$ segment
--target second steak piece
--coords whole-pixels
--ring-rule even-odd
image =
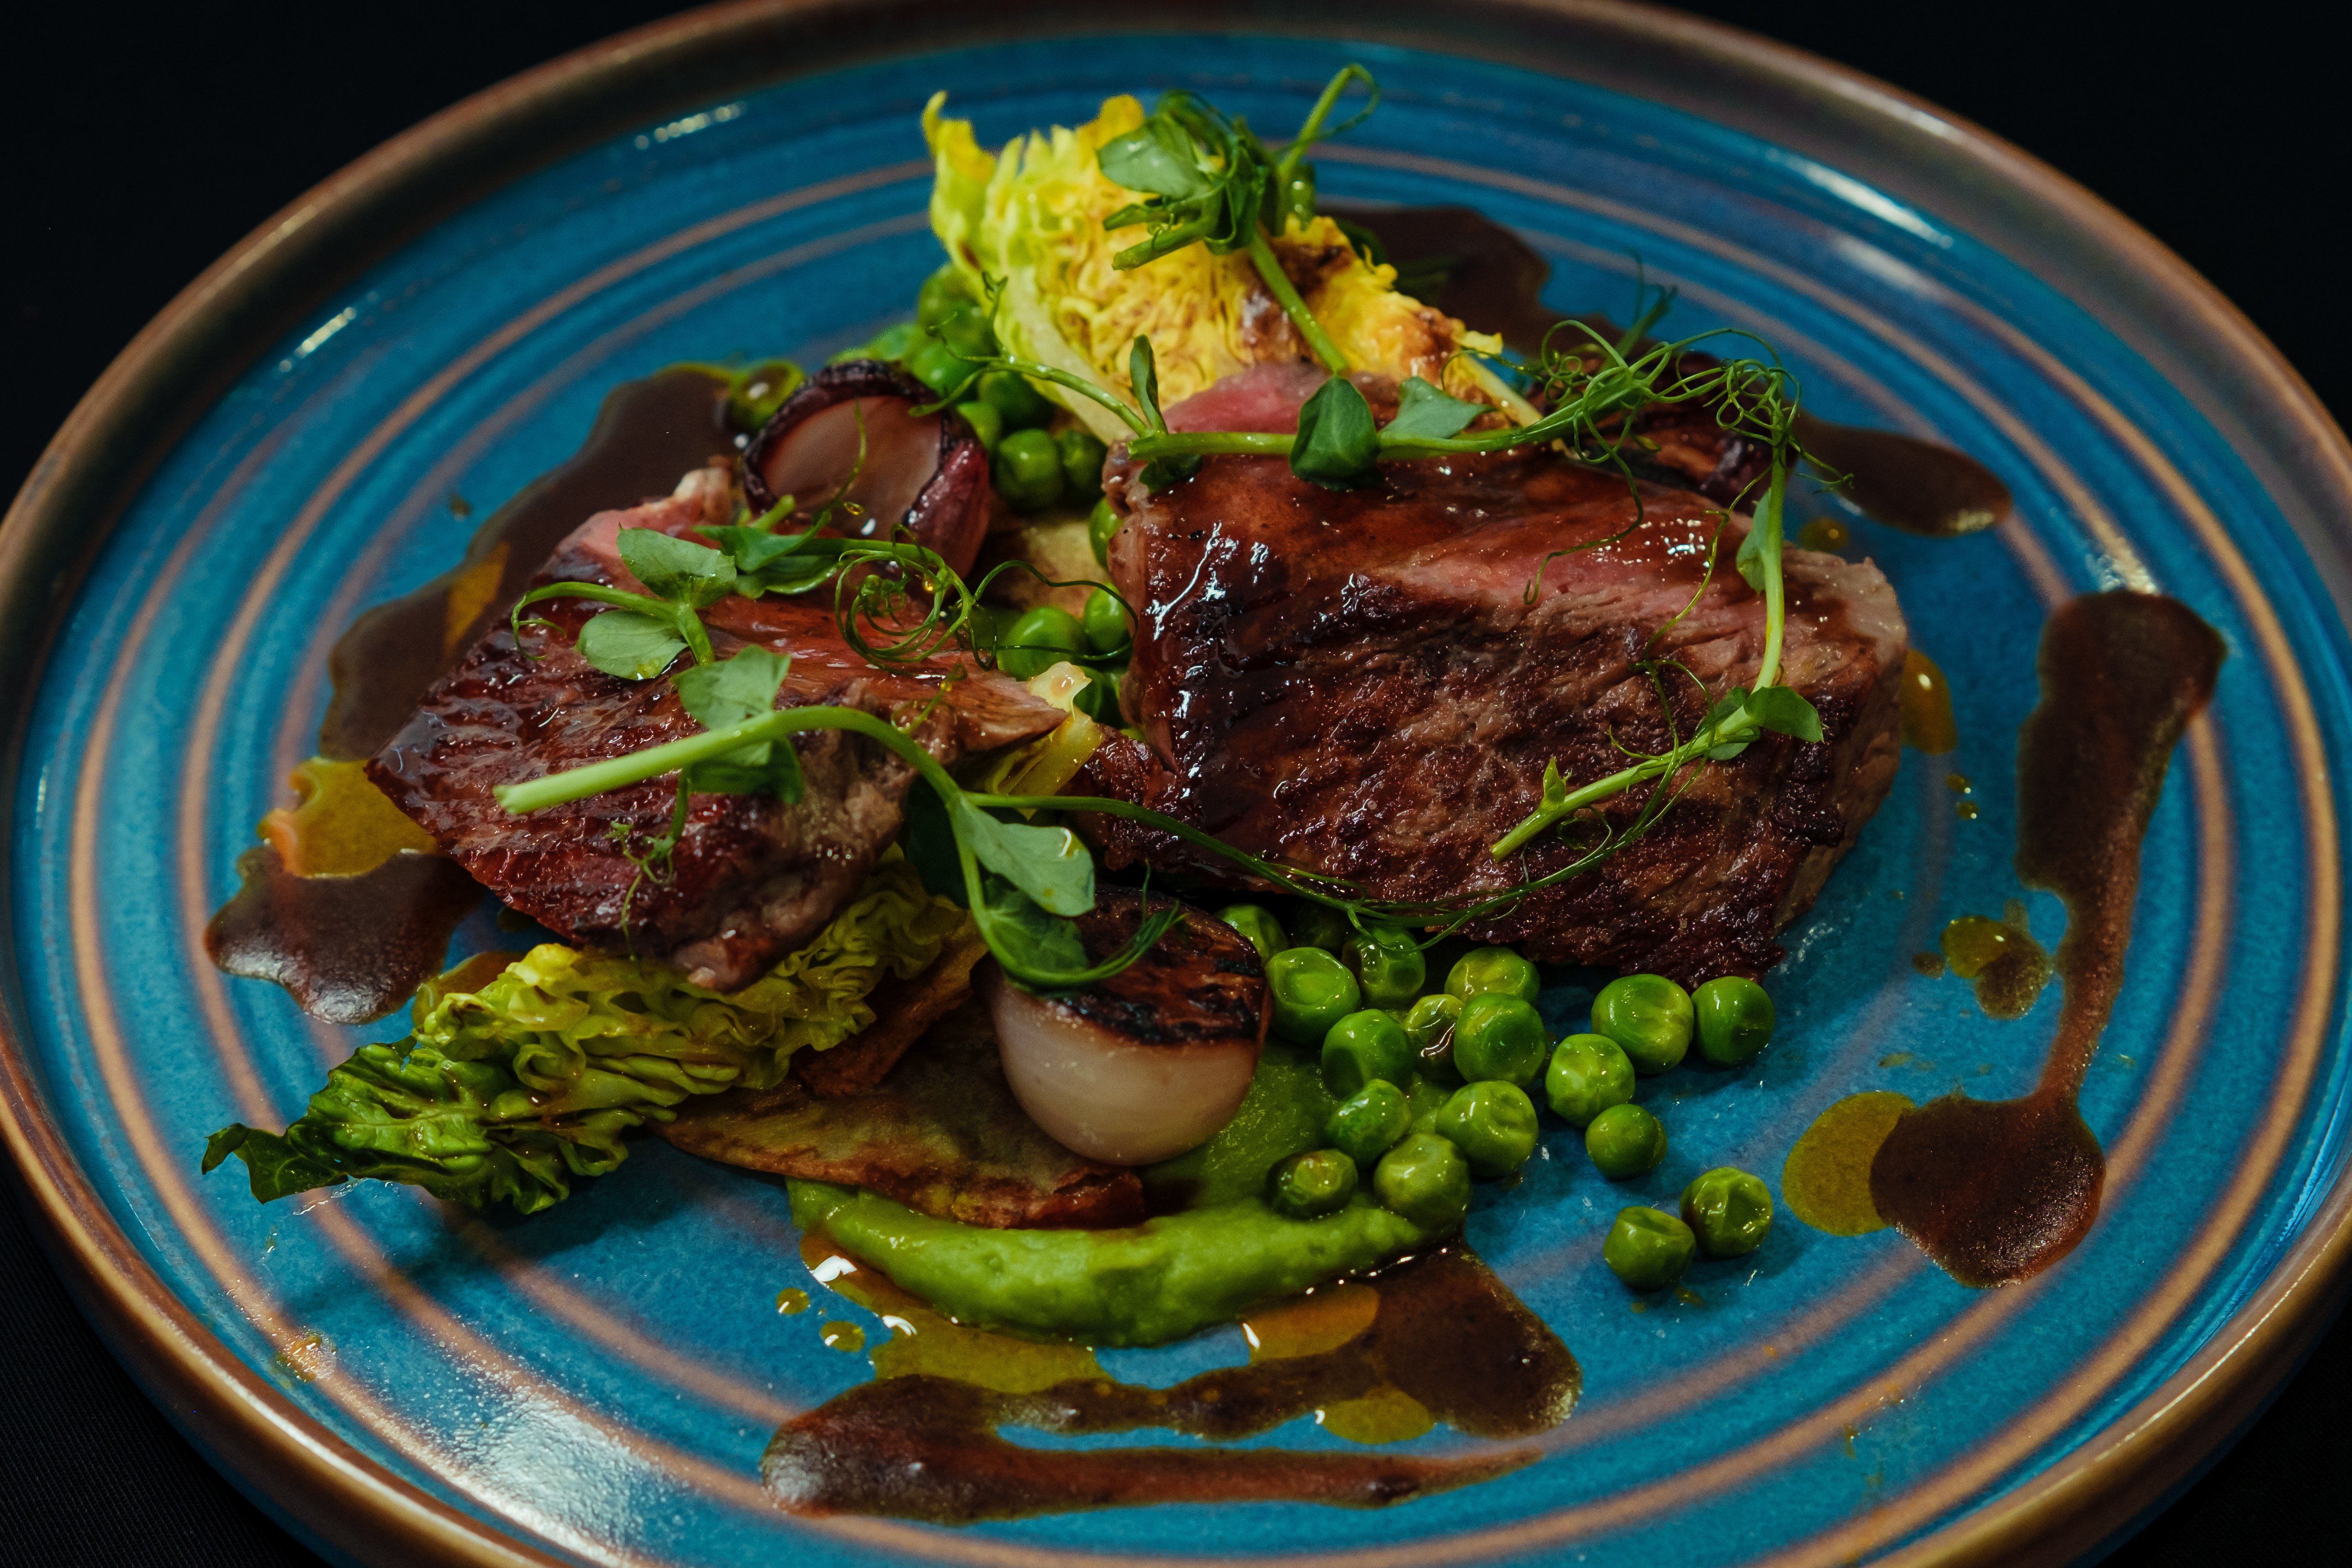
[[[1501,864],[1488,848],[1538,805],[1547,761],[1580,784],[1692,732],[1715,694],[1754,680],[1764,644],[1765,608],[1730,564],[1746,524],[1690,492],[1643,485],[1639,514],[1626,483],[1539,451],[1386,466],[1378,487],[1337,495],[1297,479],[1280,459],[1213,456],[1192,479],[1148,493],[1131,464],[1115,463],[1108,493],[1127,516],[1109,553],[1116,585],[1140,612],[1137,650],[1122,695],[1149,744],[1118,741],[1092,763],[1092,786],[1186,818],[1236,846],[1354,881],[1370,898],[1438,901],[1491,897],[1571,862],[1572,840],[1550,835]],[[1598,868],[1469,928],[1482,939],[1519,942],[1533,958],[1660,972],[1685,980],[1762,972],[1782,955],[1772,935],[1810,904],[1832,866],[1885,795],[1898,758],[1896,691],[1908,636],[1891,589],[1874,566],[1791,550],[1784,677],[1821,710],[1822,744],[1768,735],[1736,761],[1707,766],[1653,830]],[[1232,879],[1233,869],[1121,820],[1089,824],[1115,865],[1137,858]],[[1639,789],[1606,808],[1621,830],[1643,798]]]

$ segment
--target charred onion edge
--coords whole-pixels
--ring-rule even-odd
[[[992,963],[975,980],[991,1010],[1008,1083],[1028,1113],[1050,1135],[1081,1155],[1112,1163],[1140,1164],[1171,1157],[1207,1141],[1235,1114],[1254,1078],[1270,1016],[1270,997],[1255,952],[1229,926],[1189,907],[1172,939],[1134,967],[1097,986],[1073,993],[1040,994],[1013,984]],[[1104,885],[1096,910],[1076,918],[1089,950],[1111,951],[1127,940],[1143,916],[1146,900],[1133,889]],[[1187,1005],[1163,1010],[1150,994],[1124,995],[1121,992],[1180,989]],[[1213,976],[1233,976],[1243,984],[1215,984]]]
[[[940,433],[938,466],[901,521],[920,542],[938,552],[958,571],[967,570],[985,531],[990,468],[987,452],[963,421],[943,411],[937,416]],[[779,500],[764,479],[764,461],[803,420],[843,402],[866,397],[897,397],[918,408],[937,400],[929,388],[884,361],[860,360],[827,366],[814,374],[777,409],[741,454],[738,468],[748,506],[756,516],[772,509]]]
[[[1205,1142],[1232,1119],[1248,1092],[1261,1051],[1263,1039],[1244,1035],[1160,1044],[1126,1035],[1102,1020],[1083,1016],[1061,998],[1031,993],[1009,981],[992,963],[978,985],[990,1008],[1007,1081],[1024,1109],[1047,1134],[1081,1156],[1114,1164],[1137,1165],[1171,1158]]]

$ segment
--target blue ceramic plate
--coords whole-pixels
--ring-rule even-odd
[[[143,336],[77,415],[6,524],[13,752],[7,799],[8,1131],[93,1312],[169,1408],[234,1477],[358,1560],[709,1564],[1287,1558],[1375,1564],[1604,1560],[1709,1564],[2063,1560],[2127,1525],[2242,1417],[2302,1342],[2328,1292],[2346,1235],[2342,789],[2352,735],[2343,603],[2347,450],[2289,372],[2183,268],[2082,193],[1964,125],[1813,61],[1654,13],[1465,6],[1421,34],[1371,4],[1219,34],[1165,25],[1102,34],[1053,7],[1000,13],[992,41],[953,8],[762,7],[698,16],[561,64],[456,110],[340,177],[226,261]],[[576,448],[608,388],[673,361],[774,353],[817,361],[900,313],[935,258],[917,110],[940,87],[989,139],[1090,117],[1105,94],[1193,86],[1262,126],[1294,124],[1317,84],[1355,58],[1387,85],[1380,114],[1323,159],[1327,192],[1359,201],[1474,204],[1548,257],[1558,309],[1625,310],[1635,263],[1681,289],[1678,325],[1748,327],[1780,346],[1822,415],[1947,440],[1989,463],[2016,492],[2016,521],[1954,542],[1853,525],[1955,687],[1958,751],[1907,757],[1892,797],[1788,942],[1779,1041],[1754,1071],[1653,1082],[1677,1152],[1633,1192],[1656,1202],[1718,1163],[1771,1173],[1817,1111],[1853,1091],[2022,1093],[2051,1037],[2057,990],[2021,1022],[1988,1019],[1963,982],[1914,972],[1945,921],[2021,896],[2011,863],[2016,727],[2034,703],[2036,629],[2063,598],[2118,584],[2181,597],[2229,641],[2218,701],[2182,743],[2149,834],[2126,986],[2082,1100],[2111,1163],[2105,1213],[2081,1249],[2028,1286],[1963,1289],[1892,1232],[1840,1239],[1785,1219],[1753,1258],[1700,1268],[1685,1297],[1640,1310],[1597,1259],[1605,1222],[1622,1202],[1559,1131],[1516,1191],[1481,1194],[1468,1238],[1581,1361],[1586,1394],[1541,1461],[1488,1484],[1376,1511],[1288,1505],[1145,1507],[949,1531],[872,1518],[789,1518],[763,1499],[755,1466],[777,1424],[874,1375],[866,1355],[827,1347],[821,1322],[888,1328],[809,1278],[778,1185],[646,1143],[624,1169],[539,1218],[477,1217],[376,1184],[257,1207],[235,1172],[198,1177],[204,1135],[229,1120],[280,1126],[354,1044],[399,1031],[311,1024],[276,989],[216,974],[200,931],[321,716],[326,648],[356,613],[445,569],[486,510]],[[1105,1355],[1115,1376],[1160,1384],[1246,1356],[1232,1329],[1167,1349]],[[1262,1441],[1313,1450],[1345,1443],[1305,1418]],[[2063,910],[2029,895],[2032,931],[2054,943]],[[820,1310],[780,1314],[788,1288],[817,1293]],[[1442,1427],[1413,1451],[1466,1447]]]

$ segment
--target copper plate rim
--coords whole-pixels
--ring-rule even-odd
[[[741,0],[686,14],[581,50],[482,91],[390,141],[289,205],[205,271],[145,327],[79,402],[0,521],[0,662],[17,671],[3,777],[18,776],[36,671],[95,547],[180,430],[292,323],[374,260],[483,193],[635,124],[741,88],[900,52],[909,37],[938,46],[1059,32],[1188,27],[1282,32],[1324,31],[1340,6],[1323,0],[1129,3],[1108,24],[1098,6],[1061,0],[999,5],[984,23],[946,0]],[[1455,0],[1437,37],[1423,8],[1387,0],[1350,0],[1347,32],[1553,69],[1759,133],[1887,190],[2030,266],[2168,375],[2239,451],[2288,515],[2340,616],[2352,605],[2352,448],[2305,384],[2232,304],[2145,231],[2071,180],[1993,135],[1885,84],[1749,34],[1669,11],[1598,0]],[[166,1411],[221,1467],[262,1490],[326,1545],[373,1564],[434,1561],[515,1568],[555,1560],[391,1475],[302,1414],[203,1326],[140,1256],[59,1136],[24,1050],[13,972],[0,976],[0,1126],[44,1241],[95,1325]],[[2260,1406],[2344,1297],[2352,1247],[2352,1182],[2340,1180],[2285,1257],[2180,1373],[2039,1476],[1886,1558],[1912,1568],[2070,1561],[2149,1508]],[[0,963],[13,971],[14,932],[0,927]]]

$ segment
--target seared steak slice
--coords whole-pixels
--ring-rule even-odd
[[[1117,741],[1091,763],[1093,787],[1182,816],[1239,847],[1354,880],[1365,894],[1399,900],[1457,900],[1499,894],[1575,859],[1572,840],[1550,836],[1500,865],[1488,847],[1538,805],[1544,764],[1554,758],[1572,784],[1601,777],[1698,723],[1714,693],[1752,681],[1763,650],[1764,605],[1730,567],[1746,524],[1689,492],[1642,485],[1639,517],[1626,483],[1538,451],[1387,467],[1379,487],[1339,495],[1299,481],[1277,458],[1212,457],[1193,479],[1148,495],[1120,453],[1108,490],[1127,519],[1109,552],[1115,584],[1140,611],[1139,640],[1122,697],[1150,745]],[[1896,688],[1908,635],[1890,588],[1874,565],[1790,551],[1784,676],[1822,711],[1822,744],[1768,735],[1735,762],[1707,766],[1653,830],[1598,868],[1469,928],[1546,961],[1592,963],[1692,979],[1764,971],[1782,954],[1772,934],[1809,905],[1831,866],[1883,799],[1898,759]],[[1232,868],[1118,820],[1087,825],[1116,866],[1139,858],[1234,881]],[[1645,793],[1638,790],[1606,813],[1622,828]]]
[[[740,794],[692,796],[683,837],[666,863],[642,868],[636,858],[668,826],[676,786],[668,777],[515,818],[494,801],[493,788],[700,732],[667,680],[632,682],[594,670],[572,650],[573,635],[598,605],[562,599],[537,607],[556,629],[526,629],[527,650],[499,624],[433,688],[405,728],[369,764],[370,777],[476,879],[506,902],[574,942],[643,952],[677,964],[697,984],[727,990],[740,986],[820,930],[899,830],[912,769],[874,742],[839,731],[817,731],[796,741],[807,792],[797,805]],[[1061,712],[1005,679],[971,670],[950,683],[954,661],[942,658],[908,674],[875,669],[841,641],[824,606],[730,600],[709,613],[720,657],[752,639],[793,658],[778,706],[843,704],[883,715],[938,700],[915,734],[942,760],[1040,734],[1060,721]],[[730,499],[723,473],[706,469],[668,500],[593,518],[560,546],[534,581],[598,581],[638,590],[613,546],[620,527],[653,527],[677,533],[724,518]]]

